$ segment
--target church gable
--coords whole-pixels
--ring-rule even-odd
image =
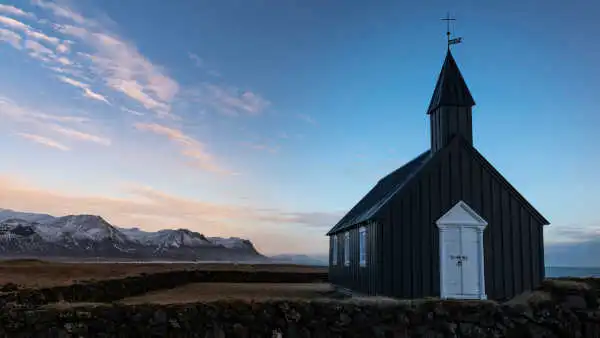
[[[478,190],[483,195],[483,190],[487,190],[493,184],[487,184],[486,176],[489,176],[498,186],[526,211],[541,225],[548,225],[549,221],[494,167],[478,150],[463,140],[459,140],[458,144],[460,152],[458,155],[457,163],[455,163],[455,170],[462,171],[460,179],[464,182],[463,186],[470,183],[471,187],[471,199],[475,198]],[[470,167],[468,161],[471,161]]]

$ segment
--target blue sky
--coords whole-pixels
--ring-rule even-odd
[[[114,224],[152,229],[186,227],[210,235],[247,237],[264,253],[325,253],[327,242],[323,234],[383,176],[429,147],[429,126],[425,112],[445,54],[445,24],[439,20],[449,10],[458,18],[453,31],[465,39],[453,52],[477,103],[474,112],[475,146],[551,221],[546,240],[551,242],[580,240],[600,233],[600,220],[595,212],[598,202],[599,133],[600,120],[598,88],[600,45],[595,43],[600,26],[595,17],[600,5],[590,1],[545,1],[543,8],[535,1],[494,2],[457,1],[448,8],[448,1],[413,2],[381,1],[376,4],[359,1],[157,1],[135,0],[115,2],[23,0],[2,2],[0,9],[0,153],[0,207],[62,215],[72,213],[99,213]]]

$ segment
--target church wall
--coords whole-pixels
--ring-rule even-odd
[[[329,248],[330,259],[329,260],[329,280],[332,284],[355,291],[355,292],[374,295],[380,293],[380,285],[382,280],[379,268],[381,261],[384,257],[381,253],[381,234],[382,227],[377,223],[364,224],[367,230],[366,241],[367,262],[366,266],[360,266],[359,227],[354,227],[348,230],[350,234],[350,262],[348,266],[344,265],[344,235],[346,231],[337,234],[329,238],[330,243]],[[333,253],[333,237],[338,236],[337,264],[332,266],[332,256],[337,253]]]
[[[543,261],[543,232],[542,225],[507,186],[475,157],[474,153],[455,142],[449,149],[445,149],[433,163],[405,188],[405,192],[398,198],[391,200],[383,214],[389,226],[383,229],[384,240],[390,235],[393,239],[393,246],[383,246],[382,276],[384,285],[392,285],[382,289],[385,294],[401,298],[419,298],[429,296],[440,296],[439,236],[435,221],[462,199],[489,223],[484,233],[486,291],[489,298],[496,299],[508,298],[539,285],[544,276]]]

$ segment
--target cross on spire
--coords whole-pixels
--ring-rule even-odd
[[[447,25],[447,31],[446,33],[447,37],[448,49],[450,49],[450,45],[457,44],[462,42],[462,37],[452,38],[451,39],[450,25],[450,21],[456,21],[456,19],[450,17],[450,13],[448,11],[446,18],[443,18],[439,20],[446,21]]]

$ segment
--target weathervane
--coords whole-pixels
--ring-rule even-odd
[[[450,21],[456,21],[456,19],[450,17],[450,13],[448,11],[446,18],[442,18],[441,20],[447,22],[447,31],[446,33],[447,37],[448,49],[450,49],[450,45],[457,44],[462,42],[462,37],[452,38],[451,39],[450,25]]]

